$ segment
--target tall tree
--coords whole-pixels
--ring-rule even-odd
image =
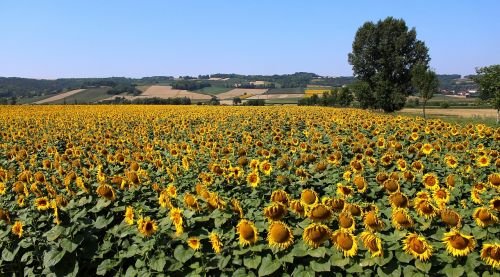
[[[423,114],[425,120],[426,118],[426,106],[427,102],[433,95],[437,91],[439,84],[438,80],[435,72],[427,68],[427,66],[419,63],[419,64],[415,65],[412,71],[412,84],[414,88],[418,91],[420,97],[423,101]]]
[[[352,47],[352,52],[348,56],[348,60],[352,67],[356,78],[365,83],[358,88],[356,95],[364,97],[357,99],[363,108],[371,108],[382,109],[388,113],[402,108],[406,102],[406,98],[411,92],[411,72],[415,64],[421,63],[427,66],[430,60],[428,49],[423,41],[417,40],[415,27],[409,30],[404,20],[389,17],[382,21],[380,19],[377,23],[369,22],[364,23],[357,31]],[[366,85],[370,90],[364,89]]]
[[[479,85],[479,90],[481,99],[486,100],[490,100],[493,106],[497,111],[497,117],[496,122],[498,125],[500,118],[500,65],[492,65],[487,67],[477,68],[476,71],[477,75],[472,77],[475,82]]]

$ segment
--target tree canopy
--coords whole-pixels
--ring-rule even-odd
[[[500,114],[500,65],[492,65],[490,66],[484,67],[476,69],[477,75],[471,78],[479,84],[479,90],[481,99],[486,100],[490,100],[493,106],[497,111],[497,123],[498,125]]]
[[[352,66],[355,77],[364,83],[357,88],[370,88],[368,89],[358,89],[356,94],[359,102],[365,102],[360,105],[366,108],[382,109],[388,113],[402,108],[406,101],[406,97],[412,92],[411,79],[411,73],[414,66],[418,63],[428,66],[430,59],[427,48],[424,42],[417,39],[415,27],[409,30],[404,20],[389,17],[384,20],[380,20],[376,23],[366,22],[357,31],[352,47],[352,52],[348,56],[348,61]]]

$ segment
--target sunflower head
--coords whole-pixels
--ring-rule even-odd
[[[338,217],[338,221],[339,227],[343,230],[347,230],[347,231],[351,232],[355,230],[355,221],[353,217],[351,216],[349,212],[345,211],[343,212],[341,212]]]
[[[237,232],[239,235],[239,243],[244,246],[248,245],[253,244],[257,241],[258,237],[258,233],[254,223],[248,220],[243,219],[238,223],[237,228]]]
[[[190,193],[186,193],[183,198],[185,207],[191,210],[200,210],[200,206],[197,199],[196,200],[195,196]]]
[[[289,196],[287,192],[281,189],[280,189],[272,192],[271,199],[272,202],[279,202],[285,205],[287,207],[290,200]]]
[[[373,233],[369,231],[365,231],[360,234],[360,237],[365,247],[370,253],[372,257],[379,257],[383,256],[382,240]]]
[[[454,230],[444,234],[443,242],[445,245],[448,252],[454,256],[465,256],[469,254],[473,250],[475,246],[475,242],[474,237],[463,234],[458,231],[454,229]]]
[[[425,187],[431,190],[435,190],[435,189],[439,188],[439,181],[437,176],[433,173],[427,173],[422,177],[422,181]]]
[[[310,246],[314,248],[318,247],[326,241],[328,240],[331,234],[331,231],[328,226],[318,223],[313,223],[305,228],[303,232],[303,240]]]
[[[393,208],[407,208],[409,205],[409,200],[407,196],[403,193],[398,191],[394,193],[389,196],[389,200]]]
[[[353,180],[353,182],[356,187],[358,191],[358,192],[362,193],[366,192],[368,185],[364,177],[362,176],[355,176]]]
[[[197,249],[198,251],[201,247],[201,243],[199,238],[197,237],[190,237],[187,239],[187,243],[190,248],[196,251]]]
[[[409,233],[403,241],[403,249],[406,253],[410,254],[416,258],[420,259],[422,261],[428,260],[431,256],[433,251],[432,247],[425,239],[425,238],[420,236],[415,233]]]
[[[129,225],[133,225],[134,223],[134,212],[133,207],[129,206],[127,206],[125,212],[125,222]]]
[[[290,203],[290,208],[292,211],[294,213],[302,217],[306,216],[305,215],[305,207],[302,203],[301,201],[297,200],[292,200]]]
[[[6,210],[4,210],[0,208],[0,220],[2,220],[4,221],[8,224],[10,224],[10,216],[8,211]]]
[[[280,221],[275,221],[270,224],[267,238],[268,242],[271,247],[275,247],[280,249],[284,249],[288,248],[292,243],[293,245],[294,238],[290,228],[284,223]]]
[[[368,230],[375,231],[379,231],[384,228],[385,225],[384,224],[378,217],[375,211],[371,210],[364,214],[364,216],[363,221],[365,226]]]
[[[491,209],[498,211],[500,211],[500,196],[498,196],[490,200],[490,205]]]
[[[500,187],[500,174],[498,173],[490,173],[492,174],[488,175],[488,183],[493,187],[499,189]]]
[[[99,185],[96,191],[98,195],[110,201],[114,201],[116,198],[116,194],[114,188],[107,184],[102,184],[100,185]]]
[[[498,222],[498,217],[495,216],[491,211],[491,210],[485,207],[479,207],[477,208],[476,208],[473,214],[473,217],[477,225],[481,227],[485,227]]]
[[[392,213],[392,220],[393,226],[397,229],[401,230],[399,229],[409,228],[413,226],[413,220],[409,214],[408,213],[406,209],[399,208],[395,208]]]
[[[264,208],[264,215],[267,219],[271,221],[275,221],[279,220],[284,217],[287,213],[287,209],[286,206],[279,202],[275,202]]]
[[[211,241],[212,248],[216,254],[219,254],[222,250],[223,245],[218,234],[214,232],[211,232],[209,235],[210,243]]]
[[[138,221],[138,224],[139,232],[145,236],[148,237],[152,235],[157,231],[158,227],[156,221],[152,220],[148,217],[147,217],[143,219],[141,217],[141,222]]]
[[[340,183],[338,183],[337,186],[337,193],[340,197],[341,198],[346,199],[350,197],[354,194],[354,191],[352,187],[347,185],[344,185]]]
[[[23,228],[24,224],[20,221],[15,221],[15,222],[12,227],[11,230],[13,234],[19,236],[17,237],[21,238],[23,234]]]
[[[35,199],[35,205],[38,211],[44,211],[50,208],[50,203],[47,197],[40,197]]]
[[[306,206],[314,204],[318,202],[318,198],[317,193],[313,190],[309,189],[305,189],[301,191],[301,196],[300,200],[303,205]]]
[[[253,171],[247,175],[247,182],[252,188],[256,188],[258,185],[260,181],[260,178],[258,172]]]
[[[500,266],[500,244],[496,243],[494,244],[484,243],[481,252],[481,257],[486,263],[494,268],[499,268]]]
[[[400,189],[400,185],[398,181],[393,179],[389,179],[385,181],[384,181],[383,185],[385,190],[390,194],[398,192]]]
[[[331,238],[333,242],[337,249],[343,252],[344,257],[352,257],[356,255],[357,253],[357,240],[355,236],[351,233],[346,231],[340,230],[336,230],[338,231],[333,232]]]
[[[449,227],[460,227],[461,225],[462,220],[460,215],[455,211],[450,209],[444,209],[440,211],[440,215],[442,222],[446,224]]]
[[[428,200],[421,200],[417,199],[415,202],[414,207],[419,215],[425,217],[426,219],[430,219],[436,216],[439,210]]]
[[[324,204],[317,203],[313,205],[312,205],[307,208],[307,210],[306,214],[308,218],[315,222],[326,222],[331,220],[333,216],[333,212],[331,210],[328,206]]]

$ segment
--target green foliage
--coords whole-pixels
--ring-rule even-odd
[[[98,103],[103,104],[127,104],[150,105],[190,105],[191,103],[191,99],[186,97],[170,98],[156,98],[158,97],[150,98],[142,98],[131,100],[129,100],[123,97],[117,97],[112,100],[102,101]]]
[[[210,87],[211,85],[210,83],[197,81],[185,80],[181,80],[183,81],[179,81],[172,83],[172,88],[182,90],[187,90],[192,91],[200,89],[207,87]]]
[[[474,81],[475,81],[479,84],[479,88],[480,94],[481,99],[486,100],[488,99],[492,101],[494,108],[498,110],[500,109],[500,65],[492,65],[487,67],[483,67],[476,70],[477,75],[473,77]]]
[[[425,119],[426,117],[425,110],[427,101],[432,98],[434,94],[437,90],[439,85],[438,80],[434,71],[428,69],[426,65],[420,63],[415,65],[412,71],[412,84],[414,88],[418,91],[419,95],[423,100],[423,113]]]
[[[245,101],[244,105],[247,106],[265,106],[266,101],[263,99],[250,99],[246,101]]]
[[[303,98],[298,101],[298,105],[305,105],[309,106],[314,105],[325,106],[329,106],[346,107],[350,106],[354,98],[351,91],[348,87],[341,87],[343,88],[336,89],[329,92],[327,91],[324,92],[320,98],[317,94],[315,94],[308,98]]]
[[[362,107],[382,109],[387,112],[391,112],[402,108],[406,102],[406,98],[411,92],[411,72],[415,64],[421,63],[427,66],[430,59],[428,55],[428,49],[422,41],[416,39],[416,32],[414,28],[409,31],[404,20],[389,17],[382,21],[380,19],[376,24],[372,22],[367,22],[361,27],[357,31],[353,45],[352,53],[348,54],[348,61],[353,67],[354,75],[368,86],[370,90],[363,90],[361,95],[368,99],[357,98]]]

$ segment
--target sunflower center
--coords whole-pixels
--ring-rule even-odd
[[[372,251],[378,251],[379,249],[379,248],[376,242],[376,239],[369,239],[366,243],[367,248],[368,248]]]
[[[342,216],[339,218],[339,222],[342,228],[347,228],[351,227],[353,223],[353,219],[347,216]]]
[[[316,197],[313,192],[309,191],[304,191],[302,194],[302,200],[307,204],[312,204],[316,201]]]
[[[324,218],[328,217],[328,212],[329,212],[324,206],[320,205],[321,206],[318,206],[314,209],[313,209],[311,213],[312,217],[317,218]]]
[[[349,236],[342,233],[338,235],[337,240],[338,245],[344,250],[346,251],[351,249],[354,243],[350,236]]]
[[[441,219],[447,224],[453,226],[457,225],[458,221],[458,216],[455,214],[451,212],[446,212],[448,213],[443,213]]]
[[[410,248],[415,252],[419,254],[421,254],[425,252],[426,248],[424,244],[419,240],[415,238],[410,241]]]
[[[270,231],[272,239],[278,243],[282,243],[287,241],[288,240],[290,235],[288,231],[284,226],[280,225],[273,225],[273,226]]]
[[[493,259],[497,261],[500,261],[500,248],[496,247],[494,247],[490,249],[490,254],[489,256]]]
[[[450,242],[453,247],[453,248],[461,250],[465,249],[468,245],[469,243],[469,239],[465,238],[458,234],[457,234],[450,239]]]
[[[240,228],[240,233],[242,237],[246,240],[250,240],[254,238],[254,232],[252,227],[247,223],[243,223]]]
[[[327,238],[327,231],[322,228],[314,228],[314,229],[309,231],[308,234],[308,238],[316,243],[321,242]]]
[[[398,224],[402,225],[406,225],[409,224],[409,220],[408,219],[402,212],[398,212],[395,216],[395,218]]]
[[[358,206],[352,205],[351,205],[349,209],[351,213],[353,216],[357,216],[361,215],[361,210]]]
[[[489,221],[491,217],[491,214],[486,210],[480,210],[478,215],[480,220],[483,221]]]
[[[153,228],[153,224],[151,222],[147,222],[145,226],[145,230],[148,232],[152,230]]]

